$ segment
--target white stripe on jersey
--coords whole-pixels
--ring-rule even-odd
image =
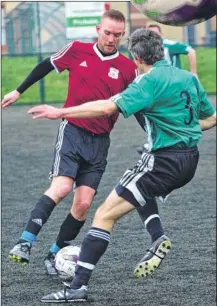
[[[140,83],[138,82],[143,78],[144,74],[140,75],[139,75],[135,78],[134,82],[136,83]]]
[[[57,52],[51,56],[53,60],[55,60],[63,56],[72,45],[74,42],[72,42],[70,43],[61,49]]]
[[[139,69],[135,69],[135,76],[138,77],[139,75]]]
[[[122,98],[123,97],[119,94],[115,94],[117,95],[111,97],[110,100],[114,102],[115,102]]]
[[[152,132],[150,120],[145,116],[145,119],[147,131],[148,139],[149,151],[151,151],[153,146]]]
[[[52,57],[50,57],[50,60],[52,65],[55,69],[55,71],[59,74],[60,73],[53,61]]]
[[[152,68],[146,73],[140,75],[136,78],[135,78],[134,82],[136,83],[140,83],[139,82],[143,77],[144,76],[148,74],[154,69],[156,68],[154,67]]]
[[[51,56],[50,59],[51,63],[55,69],[57,73],[60,73],[55,64],[54,61],[59,59],[60,58],[69,50],[73,43],[72,41],[71,43],[70,43],[64,47],[59,51]]]

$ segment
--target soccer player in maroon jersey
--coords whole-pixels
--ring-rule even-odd
[[[10,259],[17,262],[28,263],[32,246],[36,239],[38,234],[57,204],[71,192],[74,182],[76,187],[71,209],[62,224],[55,243],[51,247],[44,261],[47,274],[56,275],[54,264],[55,254],[62,248],[68,245],[75,239],[84,223],[95,194],[106,167],[108,150],[110,145],[110,139],[109,135],[118,117],[118,111],[109,117],[85,119],[77,119],[71,118],[61,121],[57,137],[52,168],[52,181],[50,186],[44,193],[31,211],[27,225],[20,238],[9,254]],[[36,66],[19,87],[5,96],[2,102],[2,108],[6,107],[18,100],[21,94],[37,81],[45,76],[54,69],[59,73],[67,69],[69,74],[68,92],[64,107],[80,105],[88,101],[106,99],[124,90],[136,77],[136,65],[129,59],[118,52],[117,48],[125,32],[125,16],[118,10],[109,10],[102,15],[101,23],[95,27],[98,34],[98,40],[96,44],[76,41],[72,42],[53,55]]]

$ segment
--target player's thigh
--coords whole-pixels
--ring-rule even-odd
[[[74,180],[76,176],[79,168],[80,157],[77,153],[78,149],[77,147],[79,142],[80,137],[79,133],[76,128],[75,128],[66,121],[68,120],[63,120],[60,124],[56,141],[53,161],[51,173],[50,177],[56,177],[61,176],[70,177]]]
[[[109,135],[100,135],[96,136],[88,135],[82,135],[85,140],[85,145],[81,149],[81,155],[84,161],[80,165],[76,178],[76,187],[87,186],[95,190],[96,192],[101,180],[104,173],[106,169],[107,163],[108,150],[110,145],[110,140]]]
[[[84,171],[78,171],[75,183],[75,194],[77,190],[79,190],[77,193],[80,197],[83,196],[84,191],[83,193],[84,188],[81,187],[87,187],[87,192],[92,194],[92,190],[93,191],[95,196],[98,188],[106,168],[106,163],[104,166],[100,166],[98,169],[95,167],[91,165],[87,165],[86,168],[83,164],[82,166],[82,170]]]
[[[114,188],[112,191],[101,206],[97,209],[97,211],[95,215],[94,222],[106,220],[117,220],[121,217],[133,210],[135,207],[130,203],[123,198],[119,196],[118,195]]]

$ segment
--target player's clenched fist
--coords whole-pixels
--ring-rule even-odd
[[[1,104],[2,106],[2,108],[4,108],[10,105],[18,100],[20,96],[20,93],[16,90],[13,91],[5,95],[3,99]]]

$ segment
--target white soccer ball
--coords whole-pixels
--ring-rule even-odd
[[[211,18],[217,14],[217,0],[131,0],[132,4],[141,12],[148,17],[153,20],[160,23],[173,26],[185,26],[195,24],[202,22]]]
[[[57,272],[60,279],[64,281],[72,281],[75,275],[75,269],[78,259],[80,251],[80,247],[78,246],[74,246],[70,245],[63,248],[56,254],[55,261],[55,267]]]

